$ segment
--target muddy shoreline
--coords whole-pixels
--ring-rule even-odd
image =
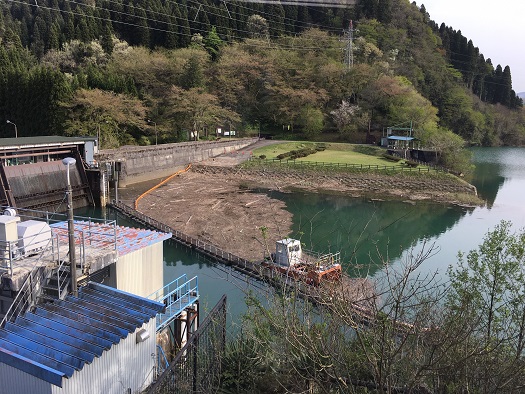
[[[138,208],[144,214],[186,234],[206,241],[248,260],[257,261],[262,259],[264,255],[273,250],[275,241],[289,236],[292,228],[292,214],[287,211],[284,203],[256,190],[264,189],[284,191],[301,190],[320,193],[333,193],[355,197],[367,196],[372,199],[393,199],[414,203],[425,200],[438,203],[468,205],[475,201],[473,187],[465,182],[442,179],[437,180],[423,177],[401,177],[381,175],[371,173],[355,174],[327,174],[287,171],[270,171],[266,169],[249,169],[237,167],[209,166],[200,165],[183,174],[176,177],[141,199]],[[131,207],[139,195],[162,180],[154,180],[119,189],[119,200]]]

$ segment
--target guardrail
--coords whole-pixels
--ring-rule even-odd
[[[168,324],[185,309],[196,302],[199,298],[198,285],[198,279],[196,276],[188,280],[186,274],[183,275],[166,285],[152,294],[147,298],[166,304],[166,311],[157,315],[157,324],[156,328],[157,332],[164,328]]]

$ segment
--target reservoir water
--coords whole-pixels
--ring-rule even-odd
[[[516,229],[525,227],[525,148],[474,148],[473,153],[476,169],[472,183],[478,188],[478,194],[487,202],[485,207],[465,208],[425,202],[376,201],[349,197],[296,192],[292,193],[271,192],[272,196],[283,200],[294,217],[293,237],[299,237],[307,248],[321,252],[330,251],[341,251],[345,267],[350,274],[373,277],[381,274],[384,262],[394,267],[399,265],[410,251],[433,245],[437,252],[423,263],[419,270],[445,275],[447,267],[456,263],[458,251],[466,252],[477,247],[486,233],[502,220],[510,220]],[[219,264],[214,263],[184,247],[167,241],[164,252],[165,263],[164,274],[166,284],[180,275],[198,276],[201,304],[205,311],[211,309],[223,294],[227,294],[231,316],[228,320],[230,327],[239,324],[239,314],[245,310],[244,301],[245,292],[262,287],[258,283],[248,279]],[[79,215],[100,217],[100,211],[88,209],[74,212]],[[119,225],[136,225],[121,217],[117,217]],[[115,212],[108,210],[108,218],[115,218]]]
[[[476,169],[472,183],[477,187],[478,193],[487,203],[484,207],[466,208],[425,202],[371,201],[367,199],[350,199],[345,197],[313,194],[285,194],[281,196],[294,216],[294,231],[302,235],[303,241],[316,250],[340,250],[351,273],[374,275],[381,269],[384,262],[395,265],[405,258],[408,251],[434,246],[438,252],[426,261],[420,269],[444,274],[448,266],[455,264],[458,251],[467,252],[479,245],[487,231],[503,220],[511,221],[516,229],[525,227],[525,148],[476,148],[472,150]]]

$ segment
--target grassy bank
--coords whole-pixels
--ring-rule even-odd
[[[314,150],[319,146],[324,147],[324,150],[320,150],[303,158],[297,159],[298,161],[315,162],[327,162],[345,164],[382,165],[387,165],[392,163],[380,156],[386,151],[380,148],[341,143],[319,143],[297,142],[283,142],[285,143],[271,145],[260,148],[253,151],[253,157],[259,157],[263,156],[267,159],[275,159],[280,155],[289,152],[309,148]]]
[[[262,172],[275,178],[279,174],[295,175],[298,179],[305,176],[309,179],[319,179],[318,188],[338,190],[339,188],[335,183],[328,187],[328,180],[334,177],[340,177],[341,181],[349,177],[362,180],[360,185],[354,185],[353,190],[359,189],[363,193],[372,193],[376,195],[393,196],[415,199],[426,199],[463,205],[482,205],[483,201],[477,197],[474,187],[464,180],[446,172],[422,165],[412,166],[407,166],[405,160],[394,162],[382,157],[385,151],[379,147],[338,143],[321,144],[298,142],[285,142],[264,147],[253,151],[253,160],[243,164],[243,168]],[[305,157],[301,157],[294,160],[277,160],[279,156],[290,152],[305,150],[311,152]],[[322,149],[317,148],[322,144]]]

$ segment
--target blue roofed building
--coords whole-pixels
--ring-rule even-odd
[[[198,327],[198,294],[197,277],[188,279],[183,275],[165,286],[163,272],[163,242],[170,238],[171,234],[146,229],[118,226],[115,221],[97,221],[87,218],[75,218],[72,222],[73,242],[69,244],[70,234],[67,221],[56,214],[45,214],[39,218],[35,217],[35,211],[29,212],[7,208],[0,217],[0,380],[0,393],[141,393],[166,369],[166,347],[174,343],[181,343]],[[73,243],[76,275],[71,275],[69,256]],[[73,277],[77,279],[78,291],[72,289]],[[175,321],[175,331],[168,328]],[[184,326],[183,330],[177,330],[176,326]]]
[[[0,331],[0,378],[2,382],[0,392],[13,394],[42,393],[69,393],[73,394],[90,393],[140,393],[154,380],[156,341],[156,316],[166,308],[164,304],[92,282],[79,288],[78,297],[68,296],[63,300],[42,304],[9,322]]]

